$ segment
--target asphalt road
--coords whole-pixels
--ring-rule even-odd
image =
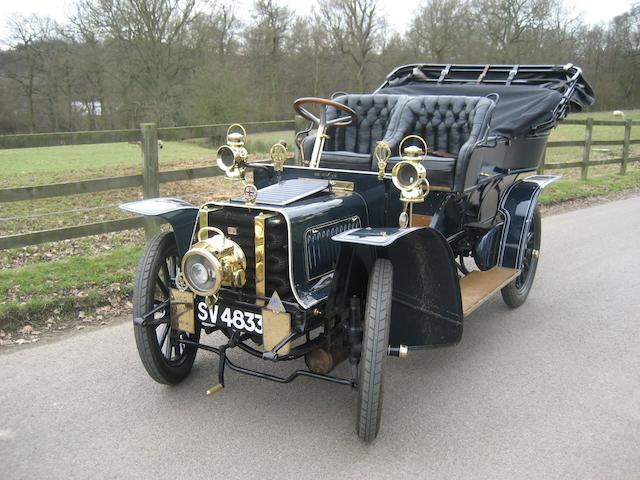
[[[215,383],[215,356],[201,352],[191,376],[178,387],[163,387],[149,379],[138,360],[130,322],[0,356],[0,478],[174,478],[332,478],[615,479],[640,479],[640,254],[640,197],[544,218],[542,253],[537,277],[529,301],[518,310],[509,310],[498,295],[474,313],[467,321],[463,341],[458,347],[413,354],[405,360],[387,359],[383,427],[375,444],[361,445],[354,431],[356,394],[345,387],[305,379],[283,386],[229,372],[225,391],[207,398],[204,391]],[[257,366],[261,361],[249,359],[246,363]]]

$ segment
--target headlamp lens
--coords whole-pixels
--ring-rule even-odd
[[[217,164],[222,170],[226,171],[232,168],[235,164],[235,153],[232,148],[227,146],[223,146],[219,148],[218,153]]]
[[[408,163],[403,163],[405,164],[400,165],[396,173],[397,182],[401,187],[406,189],[414,187],[418,179],[418,173],[416,169],[413,165]]]
[[[185,266],[185,276],[188,283],[198,291],[212,294],[216,284],[217,272],[215,266],[205,257],[199,254],[195,254],[186,259]]]

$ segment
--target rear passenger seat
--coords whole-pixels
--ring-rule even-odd
[[[455,184],[456,170],[462,173],[475,144],[482,136],[488,127],[488,121],[495,102],[484,97],[450,96],[414,96],[403,104],[402,108],[393,124],[396,129],[389,129],[383,139],[391,146],[392,154],[388,167],[389,171],[400,159],[398,149],[400,142],[408,135],[417,135],[425,139],[431,154],[422,162],[427,172],[427,178],[431,184],[453,188]]]

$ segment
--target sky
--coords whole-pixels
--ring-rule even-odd
[[[6,25],[6,19],[14,13],[25,14],[36,13],[50,16],[57,20],[63,21],[73,10],[73,0],[21,0],[17,2],[9,0],[0,0],[0,39],[5,39],[7,34]],[[567,3],[575,13],[582,13],[584,21],[588,23],[605,22],[629,9],[634,2],[633,0],[567,0]],[[411,12],[420,5],[421,0],[380,0],[389,23],[393,28],[399,31],[404,31],[412,16]],[[282,0],[300,14],[310,13],[316,1],[304,2],[293,0]],[[249,19],[251,0],[237,0],[239,17]]]

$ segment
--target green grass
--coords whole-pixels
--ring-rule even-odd
[[[139,145],[124,143],[109,143],[105,144],[62,146],[18,149],[0,150],[0,187],[41,184],[100,177],[106,177],[139,173],[141,166],[141,151]],[[159,160],[161,168],[176,164],[210,162],[215,158],[215,150],[197,144],[173,142],[164,142],[164,146],[159,152]]]
[[[627,172],[626,176],[615,173],[608,173],[595,176],[586,180],[563,178],[552,184],[544,190],[540,199],[541,203],[546,205],[579,198],[585,198],[610,194],[640,188],[640,169],[635,169]]]
[[[546,163],[559,163],[579,161],[582,159],[583,151],[582,147],[547,148]],[[569,141],[584,140],[586,126],[562,124],[551,132],[550,141]],[[624,133],[624,126],[594,126],[592,140],[599,140],[622,141]],[[622,146],[592,147],[591,160],[613,158],[620,158],[622,154]],[[569,115],[569,119],[585,119],[589,117],[599,120],[622,120],[614,117],[611,112],[593,112]],[[640,120],[640,110],[625,111],[627,119]],[[631,139],[640,139],[640,126],[633,126],[631,132]],[[563,175],[575,176],[579,175],[579,169],[560,170]],[[631,156],[640,155],[640,145],[632,145],[631,150]],[[593,172],[610,172],[612,166],[601,170],[597,169]]]
[[[15,329],[28,322],[34,325],[41,324],[55,309],[62,313],[73,311],[86,307],[96,307],[108,302],[106,291],[115,284],[120,284],[119,294],[129,296],[136,266],[141,249],[137,247],[128,247],[114,250],[104,255],[88,257],[70,257],[46,263],[38,263],[12,269],[0,270],[0,313],[0,329]]]

